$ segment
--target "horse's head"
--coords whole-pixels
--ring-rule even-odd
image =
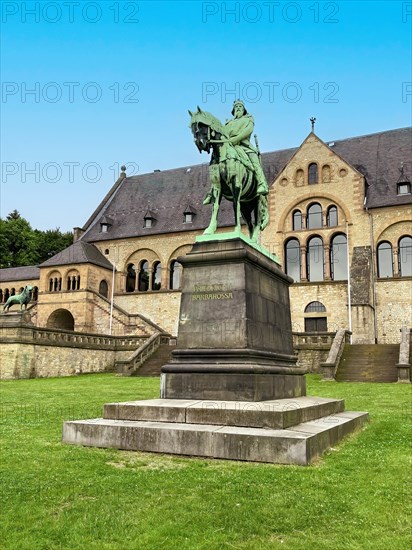
[[[195,113],[188,111],[191,118],[189,127],[191,128],[194,138],[194,140],[199,152],[205,151],[209,154],[212,145],[210,140],[219,139],[224,133],[224,128],[220,121],[210,113],[202,110],[198,107]]]

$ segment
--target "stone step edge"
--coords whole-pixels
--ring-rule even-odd
[[[131,421],[120,421],[104,419],[96,419],[65,422],[63,428],[63,443],[104,448],[115,448],[125,450],[151,452],[179,455],[283,464],[308,465],[329,448],[335,446],[342,438],[356,430],[361,429],[368,420],[368,412],[347,412],[325,417],[320,421],[302,423],[292,429],[279,430],[198,424]]]
[[[108,403],[104,405],[103,418],[118,420],[173,422],[195,424],[225,425],[263,428],[284,429],[308,421],[313,421],[326,416],[344,411],[344,399],[339,399],[308,397],[299,397],[279,400],[256,402],[232,402],[228,401],[155,399],[120,403]]]

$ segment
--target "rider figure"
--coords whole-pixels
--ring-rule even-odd
[[[253,167],[257,181],[257,195],[268,195],[268,185],[262,168],[258,152],[249,141],[254,129],[254,123],[253,116],[249,115],[242,101],[238,99],[234,101],[232,112],[234,118],[227,121],[225,126],[228,137],[226,141],[232,144],[236,149],[241,148],[247,155]],[[213,198],[212,190],[208,192],[202,204],[208,204],[212,202]]]

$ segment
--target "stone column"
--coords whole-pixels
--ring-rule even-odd
[[[393,250],[393,271],[394,277],[400,277],[399,266],[399,262],[398,249],[394,247]]]
[[[330,249],[330,245],[325,243],[324,248],[324,280],[326,281],[330,281],[331,279],[331,266]]]
[[[303,282],[307,282],[308,278],[307,277],[307,254],[306,247],[302,245],[301,250],[301,281]]]
[[[307,217],[303,212],[302,215],[302,230],[307,228]]]

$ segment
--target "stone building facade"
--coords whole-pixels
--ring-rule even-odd
[[[270,186],[269,197],[270,221],[261,238],[262,244],[278,256],[284,269],[295,281],[290,290],[293,328],[297,332],[333,332],[340,328],[352,330],[354,343],[398,343],[400,326],[411,326],[412,260],[411,127],[325,143],[312,131],[299,147],[261,155],[263,167]],[[180,301],[181,269],[178,258],[189,251],[195,239],[208,225],[211,207],[201,204],[209,186],[207,164],[128,177],[124,172],[84,225],[74,229],[74,245],[39,266],[0,270],[0,298],[3,302],[14,288],[16,292],[27,284],[36,287],[37,304],[33,317],[38,327],[60,328],[91,333],[122,335],[136,333],[137,326],[148,335],[158,326],[171,335],[176,335]],[[227,231],[233,222],[232,206],[224,200],[219,216],[219,231]]]

